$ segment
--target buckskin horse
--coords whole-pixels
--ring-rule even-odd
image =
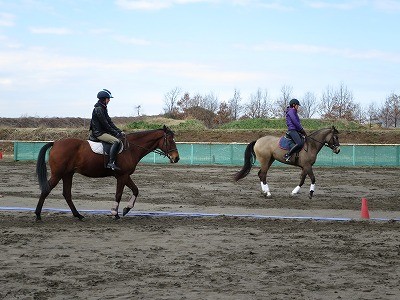
[[[279,146],[280,137],[270,136],[265,136],[248,144],[245,150],[244,157],[244,164],[241,170],[235,174],[234,178],[236,182],[248,175],[256,159],[260,162],[260,169],[258,174],[261,184],[261,189],[264,196],[268,197],[272,196],[267,182],[267,173],[270,167],[275,160],[288,164],[300,167],[302,169],[299,184],[292,190],[291,195],[295,195],[299,193],[300,189],[304,183],[307,175],[311,178],[309,197],[311,199],[315,190],[315,178],[312,167],[316,160],[317,155],[324,145],[328,147],[337,155],[340,151],[340,145],[338,135],[339,133],[333,125],[331,128],[325,128],[316,131],[307,136],[302,150],[297,154],[292,156],[289,162],[285,162],[284,155],[287,150],[283,149]]]
[[[89,145],[88,141],[74,138],[67,138],[48,143],[43,146],[39,152],[36,169],[41,193],[35,212],[36,216],[36,220],[41,220],[41,213],[44,202],[46,198],[54,187],[62,180],[63,182],[63,195],[74,216],[80,219],[84,218],[77,210],[72,200],[71,193],[73,174],[78,173],[88,177],[104,177],[113,176],[117,179],[117,183],[115,197],[115,203],[111,209],[111,213],[116,219],[120,219],[118,210],[124,187],[127,186],[133,193],[127,205],[123,210],[124,217],[133,207],[138,195],[138,188],[129,175],[133,174],[138,163],[144,156],[151,152],[155,152],[168,157],[171,163],[175,163],[179,161],[179,155],[174,138],[174,134],[169,128],[165,126],[161,129],[152,130],[130,133],[126,135],[124,143],[124,149],[117,157],[117,164],[121,170],[112,170],[105,167],[105,160],[104,155],[94,153]],[[49,164],[51,172],[51,177],[47,181],[46,152],[51,147],[49,155]]]

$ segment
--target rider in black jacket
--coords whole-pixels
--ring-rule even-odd
[[[98,102],[94,106],[92,117],[90,125],[91,136],[96,138],[99,140],[112,144],[109,157],[109,161],[106,167],[115,170],[121,169],[115,165],[116,156],[119,151],[122,144],[119,138],[123,138],[125,136],[124,132],[117,127],[112,121],[108,114],[107,107],[111,97],[113,98],[110,91],[104,89],[97,94]]]

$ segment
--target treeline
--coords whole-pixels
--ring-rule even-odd
[[[231,98],[226,101],[219,101],[218,97],[211,93],[203,95],[199,94],[192,95],[188,92],[182,92],[181,88],[175,87],[164,95],[164,112],[166,117],[177,119],[183,119],[192,118],[200,120],[209,128],[214,128],[226,123],[241,119],[272,118],[284,118],[286,109],[290,100],[294,98],[292,86],[283,85],[281,89],[281,95],[276,99],[271,99],[267,89],[259,89],[244,99],[239,90],[235,89]],[[299,115],[303,118],[316,118],[334,120],[342,120],[353,121],[363,125],[371,125],[376,124],[385,128],[400,127],[400,96],[392,92],[381,105],[375,103],[365,107],[355,101],[352,91],[342,83],[337,87],[328,87],[324,90],[319,98],[312,92],[307,92],[300,98],[301,108]]]

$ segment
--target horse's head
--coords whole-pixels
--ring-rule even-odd
[[[326,138],[325,142],[328,147],[331,148],[334,153],[337,154],[340,152],[340,146],[338,134],[340,133],[338,131],[333,125],[329,133]]]
[[[179,154],[175,141],[174,137],[174,133],[171,129],[164,125],[162,129],[164,133],[164,137],[160,142],[158,146],[159,149],[169,158],[171,163],[177,163],[179,160]]]

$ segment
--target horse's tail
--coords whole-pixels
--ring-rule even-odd
[[[255,161],[256,157],[256,155],[254,151],[254,146],[256,142],[257,141],[252,141],[254,142],[249,143],[246,148],[244,154],[244,164],[241,170],[235,174],[234,178],[236,182],[237,181],[247,176],[249,173]]]
[[[42,193],[45,193],[50,192],[50,187],[47,179],[47,175],[46,158],[45,160],[47,150],[53,146],[55,142],[49,142],[43,146],[39,152],[37,162],[36,168],[36,172],[38,177],[39,186]]]

